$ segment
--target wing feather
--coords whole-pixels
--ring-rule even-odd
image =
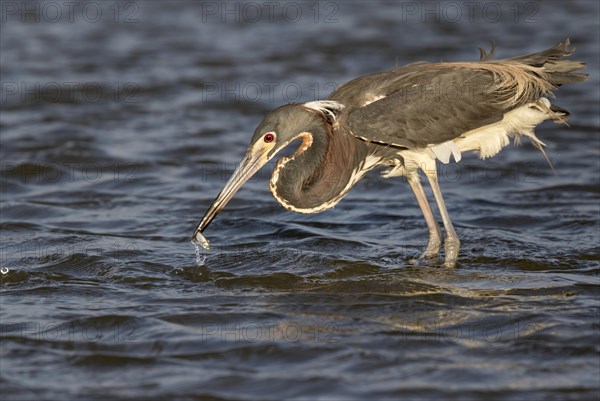
[[[430,74],[413,75],[408,85],[398,85],[400,89],[383,98],[351,112],[348,118],[348,124],[352,134],[365,140],[398,147],[411,148],[425,147],[429,145],[440,144],[453,139],[470,130],[502,120],[507,108],[493,100],[493,90],[496,84],[494,75],[489,72],[457,68],[434,71]]]

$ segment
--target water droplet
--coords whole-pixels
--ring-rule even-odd
[[[9,271],[10,270],[6,267],[2,267],[1,269],[0,267],[0,273],[4,275],[8,273]]]
[[[201,253],[201,249],[199,245],[192,241],[191,243],[195,246],[196,262],[197,266],[199,267],[204,265],[205,264],[206,256],[202,255]]]

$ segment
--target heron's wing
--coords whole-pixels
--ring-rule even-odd
[[[352,111],[348,117],[348,124],[352,134],[364,140],[382,144],[408,148],[417,148],[440,143],[453,139],[470,130],[499,121],[507,110],[494,101],[493,89],[495,85],[493,74],[483,71],[456,68],[458,69],[432,70],[430,74],[426,73],[413,74],[391,84],[396,90],[383,98]]]

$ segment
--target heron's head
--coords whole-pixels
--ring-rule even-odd
[[[208,243],[201,234],[210,223],[238,191],[255,173],[278,153],[296,139],[303,139],[298,151],[302,151],[311,146],[314,133],[325,129],[324,125],[328,121],[323,107],[316,108],[315,104],[334,104],[335,102],[324,101],[293,105],[285,105],[267,113],[256,129],[244,156],[239,165],[207,211],[197,227],[192,240],[196,243],[208,249]]]

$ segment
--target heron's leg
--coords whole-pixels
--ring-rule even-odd
[[[426,249],[420,258],[430,259],[436,257],[439,251],[441,243],[441,233],[428,202],[424,191],[420,181],[419,173],[415,173],[407,176],[408,181],[425,218],[428,227],[429,237]]]
[[[427,176],[435,197],[443,222],[446,233],[446,238],[444,243],[445,253],[445,260],[444,267],[455,267],[460,246],[460,242],[448,214],[442,195],[438,182],[436,172],[426,171]]]

